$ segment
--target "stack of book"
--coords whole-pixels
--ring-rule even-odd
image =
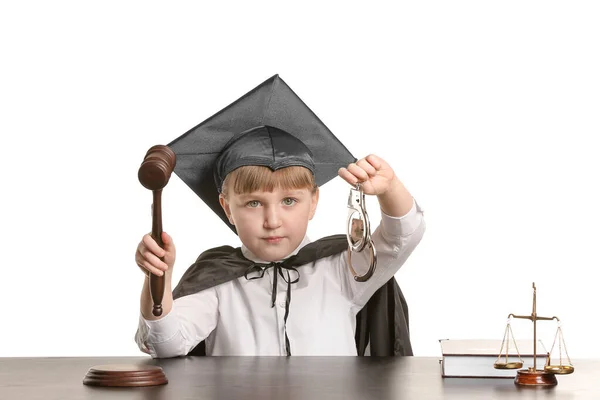
[[[511,342],[508,351],[508,361],[506,357],[506,347],[502,348],[502,354],[499,360],[502,344],[502,340],[469,339],[456,340],[444,339],[440,341],[442,356],[440,361],[442,377],[449,378],[514,378],[520,369],[526,369],[534,366],[533,340],[516,340],[516,346]],[[547,351],[539,339],[536,348],[536,369],[543,369],[546,361]],[[523,364],[522,368],[514,369],[494,369],[494,362],[517,362],[522,360]]]

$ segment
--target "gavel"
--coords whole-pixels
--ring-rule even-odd
[[[146,188],[153,191],[152,218],[152,231],[151,236],[162,249],[164,245],[162,239],[162,221],[161,198],[162,190],[167,184],[176,163],[176,158],[175,154],[169,147],[162,145],[155,145],[148,150],[140,167],[138,173],[138,178],[141,184]],[[152,312],[154,316],[158,316],[162,315],[162,302],[165,286],[164,276],[159,276],[149,273],[149,286],[151,295],[153,302],[153,308]]]

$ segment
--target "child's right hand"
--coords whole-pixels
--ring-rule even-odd
[[[171,271],[175,262],[176,254],[175,246],[171,237],[166,233],[162,231],[162,239],[164,244],[164,248],[161,248],[149,234],[144,235],[136,250],[135,259],[137,265],[148,277],[150,272],[158,276],[162,276],[167,271]],[[160,258],[164,258],[162,262]]]

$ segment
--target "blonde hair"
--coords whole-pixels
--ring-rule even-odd
[[[276,188],[285,190],[294,189],[309,189],[314,193],[317,188],[312,172],[307,168],[299,166],[292,166],[283,168],[273,171],[269,168],[264,166],[244,166],[234,170],[226,176],[222,186],[222,194],[226,199],[231,188],[235,194],[242,194],[251,193],[257,191],[267,191],[271,192]]]

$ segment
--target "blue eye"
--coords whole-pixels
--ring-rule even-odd
[[[246,203],[246,206],[253,208],[255,208],[259,206],[260,205],[259,201],[255,200],[253,200]]]
[[[283,204],[287,206],[290,206],[296,203],[297,201],[296,199],[290,198],[286,198],[283,200]]]

